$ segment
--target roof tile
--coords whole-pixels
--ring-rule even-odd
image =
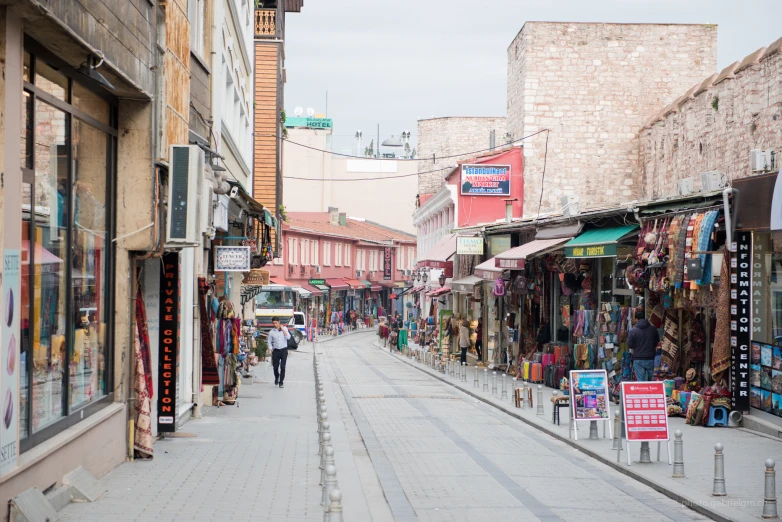
[[[364,221],[352,218],[347,218],[346,225],[332,225],[330,221],[330,214],[326,212],[288,212],[286,224],[288,228],[307,232],[325,234],[350,239],[383,242],[388,241],[400,241],[411,242],[416,240],[415,236],[369,221]]]

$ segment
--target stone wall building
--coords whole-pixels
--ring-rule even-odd
[[[460,160],[475,156],[476,151],[488,149],[490,145],[490,134],[494,132],[495,145],[499,148],[506,143],[506,117],[444,117],[418,120],[418,158],[423,159],[430,158],[426,161],[418,161],[418,173],[426,173],[419,176],[418,193],[422,195],[430,195],[436,193],[445,183],[445,179],[451,168]],[[460,156],[446,158],[458,154]]]
[[[782,38],[762,49],[693,85],[671,104],[661,109],[646,125],[641,132],[640,157],[644,200],[677,195],[678,180],[695,176],[693,187],[696,191],[702,188],[699,175],[704,172],[719,171],[725,175],[723,181],[751,176],[749,157],[751,149],[770,149],[776,152],[778,165],[782,147],[782,42]]]
[[[640,187],[636,179],[638,170],[638,131],[654,114],[716,68],[717,30],[714,25],[678,25],[527,22],[508,48],[508,90],[507,99],[508,131],[516,138],[546,129],[550,130],[524,141],[525,195],[524,209],[527,216],[537,215],[543,180],[544,155],[546,167],[541,212],[560,211],[562,196],[578,196],[582,208],[632,200],[640,196]]]

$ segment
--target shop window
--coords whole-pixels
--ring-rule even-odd
[[[204,47],[205,33],[204,28],[205,8],[205,0],[188,0],[188,19],[190,23],[190,39],[191,51],[200,57],[204,57]]]
[[[24,130],[22,142],[22,267],[20,324],[20,435],[22,452],[42,442],[111,401],[110,363],[111,287],[113,281],[111,243],[111,184],[115,171],[114,156],[117,131],[106,124],[115,122],[116,102],[110,95],[93,93],[74,81],[75,71],[44,51],[47,63],[38,58],[37,52],[25,54],[25,78],[23,104]]]

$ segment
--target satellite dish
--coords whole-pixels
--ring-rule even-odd
[[[298,106],[294,109],[294,113],[297,117],[301,117],[304,111],[302,107]]]
[[[306,112],[309,117],[312,117],[315,113],[314,109],[312,107],[308,107]]]

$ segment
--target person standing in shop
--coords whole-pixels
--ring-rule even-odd
[[[469,322],[466,318],[461,321],[459,329],[460,362],[464,365],[466,362],[467,352],[469,349],[471,344],[470,339],[470,333]]]
[[[273,328],[269,331],[268,338],[268,343],[272,351],[272,363],[275,379],[275,385],[279,385],[282,389],[285,376],[286,365],[288,353],[288,340],[291,336],[287,328],[281,324],[279,318],[275,316],[272,320]]]
[[[483,328],[483,323],[482,318],[479,318],[477,326],[475,331],[476,333],[476,339],[475,346],[477,354],[478,361],[482,361],[482,350]]]
[[[659,332],[645,317],[645,312],[641,309],[636,309],[635,314],[636,324],[630,331],[628,335],[628,346],[633,359],[633,368],[635,372],[637,381],[651,381],[654,373],[654,361],[656,349],[659,342]]]

